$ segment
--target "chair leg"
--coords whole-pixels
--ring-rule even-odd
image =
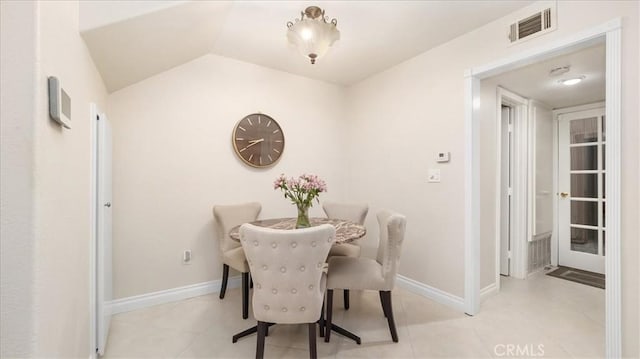
[[[247,319],[248,317],[249,287],[249,274],[247,271],[246,273],[242,273],[242,315],[243,319]]]
[[[325,317],[324,313],[325,309],[325,304],[323,299],[323,301],[320,316],[320,318],[318,322],[319,326],[319,331],[320,337],[324,337],[325,329]]]
[[[310,357],[311,359],[315,359],[317,358],[316,337],[316,332],[315,328],[317,323],[313,322],[315,323],[310,323],[308,324],[309,334],[309,347]]]
[[[379,291],[379,293],[380,301],[384,316],[387,317],[387,313],[386,308],[384,304],[382,291]]]
[[[344,306],[345,310],[348,310],[350,307],[349,299],[350,299],[349,291],[348,289],[344,289],[343,294]]]
[[[228,281],[229,271],[229,266],[225,264],[223,264],[223,270],[222,283],[220,293],[218,298],[223,299],[225,295]]]
[[[391,334],[393,342],[398,342],[398,336],[395,324],[392,307],[391,291],[381,291],[381,296],[385,310],[387,314],[387,318],[389,327]]]
[[[258,321],[257,324],[258,328],[257,329],[257,340],[256,355],[256,359],[262,359],[264,356],[265,337],[267,326],[268,325],[266,322]]]
[[[329,342],[331,333],[332,323],[332,318],[333,296],[333,291],[334,290],[331,289],[327,290],[327,310],[325,326],[326,327],[324,340],[325,342]]]

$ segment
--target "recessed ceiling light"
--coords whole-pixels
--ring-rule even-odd
[[[559,82],[567,86],[571,86],[579,83],[586,78],[584,77],[586,76],[578,76],[580,77],[571,78],[567,79],[559,80]]]

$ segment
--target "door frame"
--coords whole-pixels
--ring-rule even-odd
[[[528,187],[527,168],[529,160],[527,143],[529,131],[528,106],[529,100],[507,89],[498,86],[496,96],[496,108],[499,112],[503,104],[514,108],[513,129],[512,135],[514,163],[512,183],[513,187],[512,198],[513,207],[512,215],[510,276],[518,278],[525,278],[527,274],[526,262],[528,245],[528,241],[514,241],[513,238],[523,237],[528,239],[527,230],[527,207]],[[502,141],[496,141],[496,207],[495,219],[496,227],[496,262],[495,285],[498,292],[500,289],[501,230],[502,214],[501,197],[502,185]],[[503,121],[499,120],[497,124],[497,138],[502,138]]]
[[[91,230],[89,248],[90,251],[89,256],[89,309],[90,313],[89,318],[89,341],[90,359],[97,358],[97,261],[97,155],[98,151],[97,132],[97,127],[96,122],[99,115],[100,111],[95,103],[90,103],[90,143],[91,149],[90,182],[90,226]]]
[[[91,149],[90,182],[90,220],[91,228],[89,250],[89,339],[90,359],[98,358],[101,354],[99,353],[98,326],[98,316],[103,314],[98,312],[97,301],[99,291],[98,274],[98,245],[100,220],[98,216],[99,196],[99,189],[97,185],[99,173],[99,129],[99,119],[106,116],[95,103],[90,103],[90,143]],[[110,310],[107,303],[107,310]]]
[[[608,140],[606,158],[608,171],[606,186],[607,200],[606,213],[608,228],[606,247],[605,272],[607,277],[605,313],[605,356],[610,357],[620,357],[622,353],[620,242],[621,228],[620,224],[621,210],[620,202],[621,156],[620,152],[621,124],[621,60],[622,44],[621,40],[622,24],[621,17],[536,48],[527,49],[492,63],[465,70],[465,99],[464,103],[465,115],[465,177],[464,181],[465,199],[465,244],[464,248],[465,270],[465,286],[464,305],[466,314],[475,315],[480,311],[480,141],[479,131],[481,114],[480,107],[480,80],[492,76],[553,57],[587,47],[605,40],[606,48],[606,124]]]

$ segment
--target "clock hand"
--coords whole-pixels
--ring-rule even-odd
[[[264,141],[264,138],[260,138],[262,139],[248,141],[249,143],[249,145],[248,145],[239,151],[241,152],[256,144]]]
[[[257,140],[253,140],[247,141],[251,144],[249,145],[253,145],[264,141],[264,138],[262,138]]]

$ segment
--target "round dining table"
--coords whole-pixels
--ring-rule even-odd
[[[312,217],[310,219],[311,227],[323,224],[330,224],[334,226],[336,230],[336,234],[335,243],[338,244],[348,243],[363,237],[366,233],[366,229],[364,226],[354,222],[346,220]],[[288,230],[295,229],[297,218],[277,218],[273,219],[267,219],[250,222],[250,224],[261,227],[276,229],[283,229]],[[239,234],[240,225],[239,225],[231,229],[229,233],[229,237],[239,242],[240,238],[240,232]]]

